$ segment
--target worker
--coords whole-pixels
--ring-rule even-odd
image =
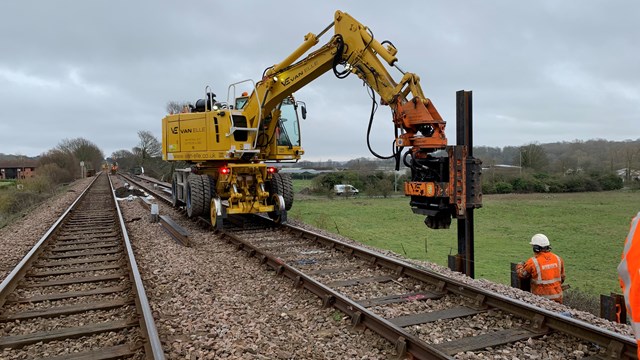
[[[629,233],[626,238],[621,261],[617,269],[620,279],[620,283],[625,299],[627,313],[631,319],[631,325],[635,335],[635,339],[638,345],[638,358],[640,358],[640,263],[640,231],[637,231],[640,220],[640,212],[632,219]]]
[[[524,279],[531,279],[531,292],[535,294],[560,303],[563,302],[562,284],[565,279],[565,271],[563,259],[550,251],[551,249],[549,239],[543,234],[535,234],[531,239],[530,245],[533,247],[534,256],[524,262],[519,263],[516,267],[516,271],[519,278]]]

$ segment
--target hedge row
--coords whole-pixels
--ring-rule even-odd
[[[548,192],[552,193],[573,192],[606,191],[620,189],[624,186],[621,178],[614,174],[602,174],[580,175],[562,176],[560,177],[543,174],[537,174],[533,176],[515,177],[511,179],[503,179],[496,181],[489,181],[483,182],[482,190],[484,194],[525,193],[531,193],[535,192],[540,193]]]

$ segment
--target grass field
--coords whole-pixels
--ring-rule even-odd
[[[13,186],[15,185],[15,182],[4,181],[0,181],[0,189],[3,188]]]
[[[640,192],[622,191],[610,192],[563,194],[514,194],[485,196],[483,200],[484,206],[475,212],[475,277],[510,284],[510,263],[526,260],[532,255],[531,246],[527,244],[534,233],[545,233],[550,239],[553,251],[565,259],[567,282],[571,287],[593,295],[620,292],[616,270],[631,218],[640,210]],[[385,199],[361,197],[357,198],[321,198],[297,200],[288,216],[370,245],[391,250],[411,258],[429,261],[446,266],[448,255],[457,253],[457,233],[454,220],[450,230],[429,230],[423,223],[423,217],[412,213],[406,197]]]

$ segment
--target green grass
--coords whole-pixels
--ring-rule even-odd
[[[299,180],[297,179],[293,181],[293,186],[295,194],[296,193],[300,192],[303,189],[309,187],[311,187],[312,183],[312,181],[311,179],[307,180],[303,180],[301,179]]]
[[[13,181],[0,181],[0,188],[9,188],[7,187],[15,186],[15,182]]]
[[[617,191],[613,192],[562,194],[517,194],[484,196],[484,207],[475,211],[475,264],[476,278],[484,278],[506,284],[510,284],[510,263],[525,260],[533,254],[528,243],[532,235],[539,232],[547,235],[551,240],[553,251],[564,258],[566,264],[567,282],[571,287],[594,295],[620,292],[616,270],[631,218],[640,210],[640,192]],[[412,213],[407,198],[363,198],[339,199],[318,198],[296,201],[288,216],[376,247],[388,249],[411,258],[430,261],[446,267],[447,255],[457,253],[457,235],[455,219],[450,230],[431,230],[423,224],[423,217]]]

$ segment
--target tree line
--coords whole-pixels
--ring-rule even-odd
[[[520,146],[492,147],[484,146],[474,147],[473,156],[483,161],[483,193],[572,192],[613,190],[622,188],[625,184],[634,188],[640,187],[637,177],[640,172],[640,140],[614,141],[597,139],[586,141],[560,142],[543,144],[531,143]],[[393,160],[384,160],[360,158],[342,162],[329,160],[322,162],[301,161],[298,166],[320,170],[345,171],[342,175],[319,174],[314,181],[314,188],[319,191],[327,191],[336,183],[348,183],[358,187],[354,183],[370,187],[376,181],[361,181],[369,175],[383,170],[392,170],[395,164]],[[386,185],[390,180],[383,180],[384,175],[377,177]],[[315,175],[305,174],[304,178],[311,178]],[[401,173],[402,180],[407,176]]]
[[[175,167],[184,165],[162,160],[162,143],[149,131],[142,130],[137,132],[139,140],[137,144],[129,150],[125,149],[121,149],[113,152],[107,160],[111,163],[117,163],[118,167],[121,171],[134,172],[144,170],[145,175],[150,176],[168,182]]]

